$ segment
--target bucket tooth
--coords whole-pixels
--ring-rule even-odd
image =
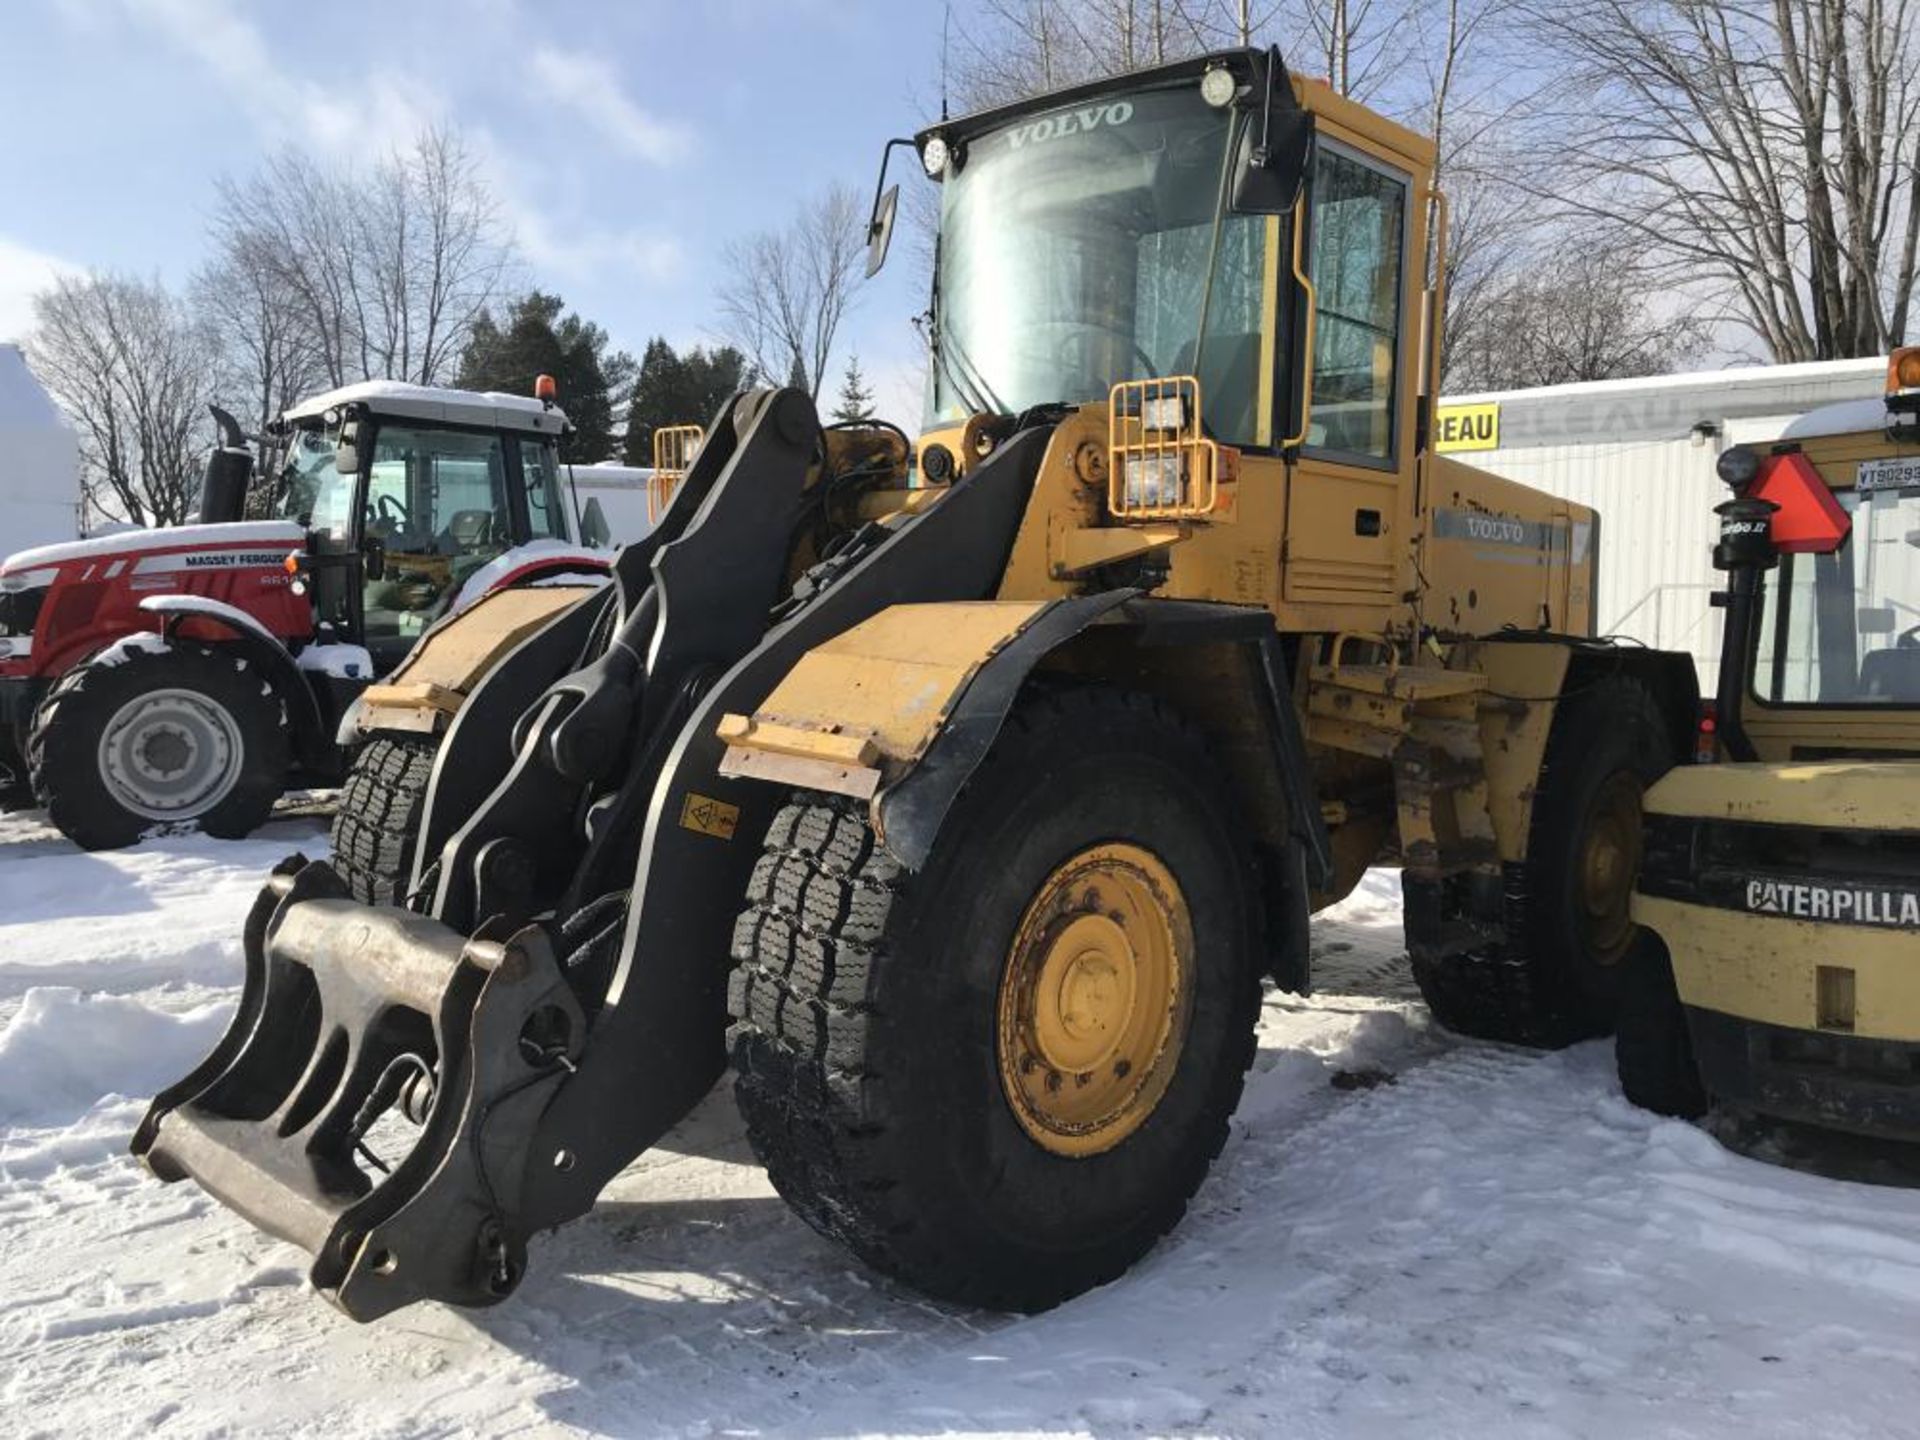
[[[586,1020],[542,929],[485,928],[472,939],[409,911],[355,905],[332,868],[295,859],[277,869],[256,901],[245,928],[246,978],[235,1020],[203,1063],[156,1099],[135,1135],[133,1150],[163,1180],[191,1179],[256,1225],[310,1252],[312,1283],[349,1314],[364,1321],[422,1297],[485,1305],[510,1294],[524,1270],[525,1227],[518,1218],[530,1137],[540,1113],[574,1068],[585,1039]],[[409,1147],[389,1165],[367,1148],[368,1130],[411,1091],[419,1124]]]

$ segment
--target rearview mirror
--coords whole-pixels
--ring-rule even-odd
[[[1898,623],[1896,611],[1891,607],[1870,607],[1858,609],[1856,627],[1860,635],[1885,635],[1895,633]]]
[[[900,187],[896,184],[885,191],[877,204],[869,226],[869,251],[866,272],[868,279],[876,274],[885,263],[896,218]]]
[[[589,497],[581,516],[580,531],[583,543],[589,548],[604,548],[611,542],[611,531],[598,497]]]
[[[335,445],[334,463],[337,470],[342,474],[357,475],[360,469],[359,446],[359,420],[349,418],[341,425]]]
[[[1249,118],[1238,149],[1231,208],[1240,214],[1286,214],[1293,210],[1303,187],[1312,150],[1313,122],[1311,114],[1297,105],[1288,74],[1277,47],[1271,47],[1266,57],[1261,110]]]

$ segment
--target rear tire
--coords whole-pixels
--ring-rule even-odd
[[[347,883],[354,898],[364,904],[405,907],[408,902],[416,846],[439,743],[438,736],[381,736],[365,744],[354,758],[332,827],[333,868]]]
[[[1694,1121],[1706,1113],[1710,1102],[1695,1057],[1690,1031],[1666,947],[1654,933],[1644,930],[1639,944],[1622,969],[1615,1048],[1618,1076],[1627,1099],[1640,1108],[1668,1117]]]
[[[190,823],[218,838],[243,838],[266,820],[286,784],[289,762],[287,722],[279,696],[238,649],[175,644],[159,650],[122,649],[74,667],[55,684],[34,714],[27,757],[34,792],[61,832],[88,851],[132,844],[156,825]]]
[[[1464,1036],[1550,1048],[1609,1032],[1613,1025],[1621,969],[1639,938],[1627,912],[1638,867],[1641,796],[1677,760],[1670,728],[1652,692],[1639,680],[1613,675],[1562,702],[1550,738],[1536,796],[1525,864],[1507,866],[1499,901],[1501,939],[1463,945],[1454,938],[1469,924],[1472,907],[1460,883],[1405,879],[1405,926],[1416,982],[1439,1024]]]
[[[1163,706],[1141,697],[1088,689],[1024,700],[954,806],[922,871],[907,874],[876,841],[861,803],[803,793],[774,820],[735,932],[730,1039],[738,1100],[754,1148],[782,1196],[811,1225],[887,1273],[940,1300],[1012,1310],[1041,1310],[1119,1276],[1177,1222],[1222,1145],[1253,1053],[1261,966],[1256,871],[1227,786],[1199,737]],[[1117,951],[1099,949],[1116,930],[1128,937]]]

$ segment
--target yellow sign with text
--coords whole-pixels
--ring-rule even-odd
[[[1500,433],[1500,405],[1495,403],[1453,406],[1443,405],[1437,408],[1434,450],[1439,453],[1482,451],[1498,449]]]

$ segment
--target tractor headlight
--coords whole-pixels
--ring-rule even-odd
[[[1217,109],[1223,108],[1232,102],[1238,91],[1238,84],[1230,70],[1222,66],[1217,66],[1206,71],[1201,81],[1200,90],[1203,100],[1210,106]]]
[[[1125,501],[1128,510],[1175,507],[1181,503],[1184,475],[1181,455],[1175,450],[1160,454],[1128,456],[1125,462]]]
[[[928,176],[937,179],[945,173],[951,160],[951,150],[943,137],[936,135],[929,138],[920,153],[923,166]]]

